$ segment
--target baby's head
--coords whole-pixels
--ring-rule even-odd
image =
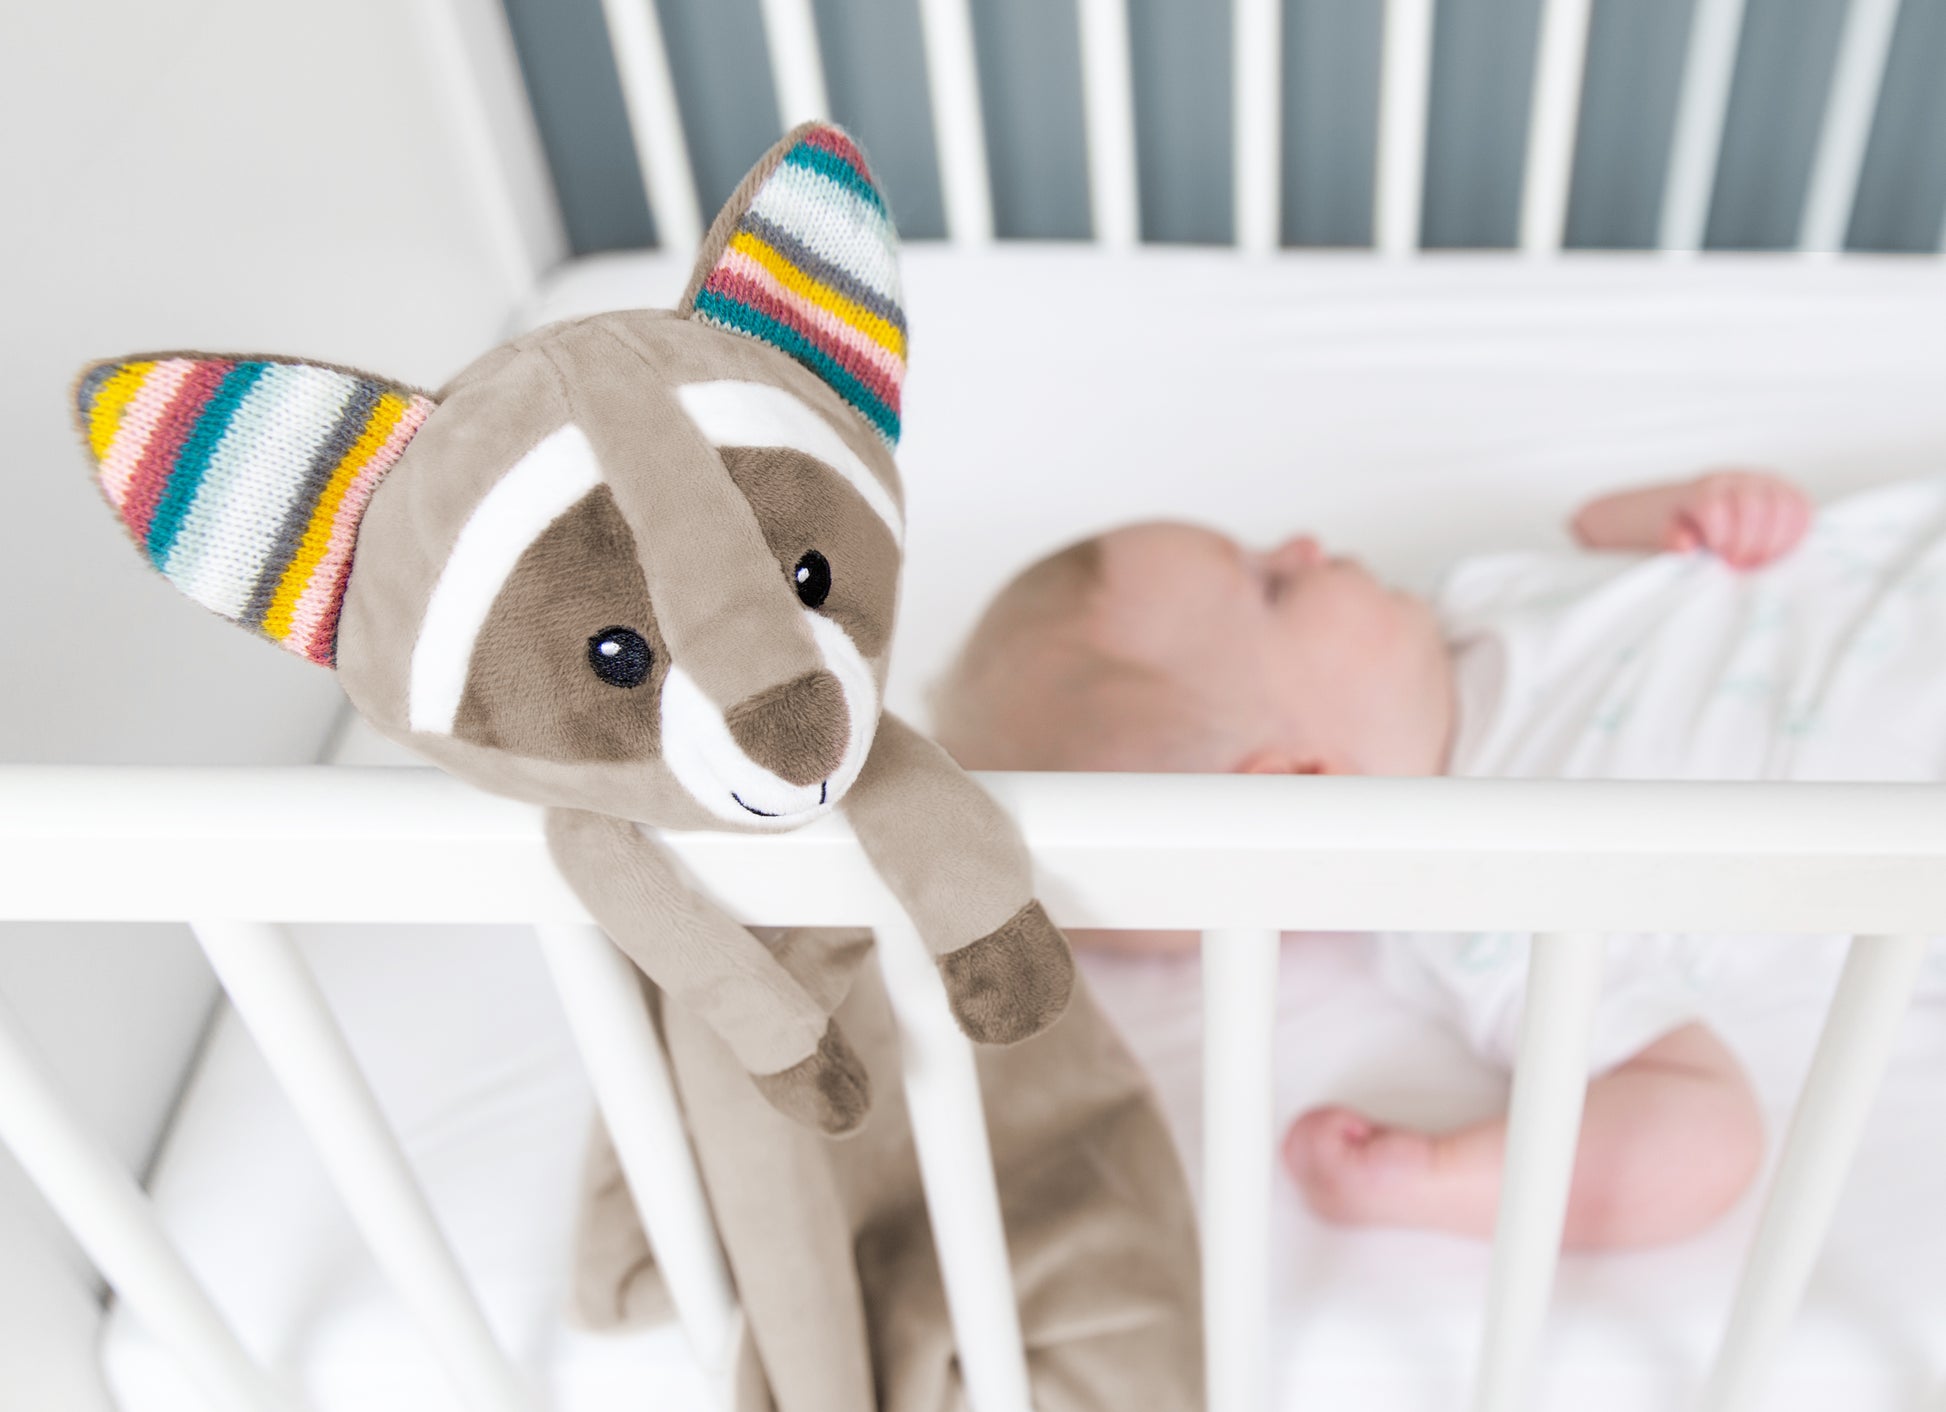
[[[968,768],[1431,775],[1444,771],[1454,716],[1452,673],[1447,645],[1428,603],[1383,585],[1355,560],[1326,557],[1314,539],[1301,535],[1266,551],[1248,550],[1214,531],[1175,522],[1124,527],[1063,549],[1023,571],[992,603],[934,696],[939,738]]]

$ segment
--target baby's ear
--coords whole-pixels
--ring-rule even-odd
[[[1300,757],[1287,751],[1271,748],[1260,748],[1251,752],[1232,769],[1233,773],[1268,774],[1335,774],[1343,773],[1321,757]]]
[[[343,369],[293,360],[184,353],[102,361],[85,369],[74,388],[78,429],[98,465],[98,485],[146,558],[185,594],[213,611],[320,665],[334,665],[337,623],[359,520],[373,491],[435,406],[430,397],[390,381]]]
[[[757,339],[790,355],[831,386],[888,445],[896,446],[900,433],[900,404],[907,349],[895,230],[886,204],[857,145],[836,125],[808,122],[787,135],[757,163],[713,222],[677,313]]]

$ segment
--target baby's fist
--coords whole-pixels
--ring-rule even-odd
[[[1779,476],[1765,472],[1728,470],[1704,474],[1683,488],[1664,532],[1664,548],[1679,552],[1700,548],[1712,551],[1736,569],[1754,569],[1784,556],[1802,540],[1810,525],[1814,507],[1802,491]]]

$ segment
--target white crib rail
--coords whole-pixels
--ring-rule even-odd
[[[1529,126],[1520,227],[1520,246],[1529,254],[1556,254],[1563,245],[1569,204],[1592,0],[1546,0],[1541,22]]]
[[[632,139],[658,238],[666,248],[689,250],[699,242],[705,230],[659,18],[651,0],[602,0]]]
[[[1233,0],[1233,57],[1234,239],[1239,248],[1250,253],[1267,253],[1280,245],[1281,220],[1282,54],[1282,0]]]
[[[1801,220],[1799,245],[1806,253],[1829,254],[1842,251],[1883,81],[1901,0],[1852,0],[1846,17]]]
[[[1510,1110],[1505,1163],[1488,1300],[1488,1314],[1474,1403],[1477,1412],[1511,1412],[1523,1405],[1539,1343],[1563,1228],[1585,1093],[1589,1039],[1599,990],[1604,942],[1597,932],[1543,934],[1534,938]]]
[[[496,1341],[322,995],[289,936],[277,924],[201,916],[191,925],[221,984],[295,1110],[373,1254],[435,1346],[467,1408],[489,1412],[523,1412],[533,1404]]]
[[[1419,248],[1422,196],[1425,177],[1426,122],[1434,33],[1434,0],[1386,0],[1381,68],[1377,170],[1375,174],[1373,228],[1376,249],[1388,255],[1410,254]]]
[[[765,35],[781,125],[787,131],[806,121],[828,120],[830,113],[823,66],[811,0],[761,0]]]
[[[1022,825],[1051,911],[1069,926],[1204,929],[1209,1014],[1206,1224],[1211,1412],[1264,1412],[1273,1384],[1268,1319],[1270,1005],[1278,929],[1518,929],[1570,933],[1541,939],[1515,1089],[1508,1164],[1476,1406],[1514,1407],[1532,1372],[1563,1216],[1580,1104],[1587,1015],[1599,978],[1601,930],[1854,931],[1889,934],[1857,943],[1750,1259],[1712,1394],[1723,1409],[1742,1407],[1801,1294],[1910,988],[1922,933],[1945,930],[1946,816],[1931,785],[1717,784],[1085,775],[987,775],[984,782]],[[700,1355],[720,1368],[736,1312],[645,1017],[608,1003],[632,976],[589,940],[587,915],[548,862],[538,811],[428,771],[331,768],[220,770],[0,767],[0,918],[348,921],[533,921],[554,953],[580,947],[562,991],[634,1190]],[[1027,1408],[1026,1373],[972,1067],[913,939],[841,819],[780,837],[678,834],[668,841],[698,881],[749,924],[875,925],[889,944],[881,957],[908,1052],[904,1077],[912,1110],[935,1118],[915,1131],[961,1358],[978,1412]],[[0,1067],[0,1131],[35,1175],[58,1184],[61,1205],[110,1279],[150,1289],[137,1312],[169,1305],[154,1290],[190,1288],[180,1265],[157,1255],[154,1222],[124,1174],[67,1119],[47,1120],[47,1095],[15,1061]],[[443,1339],[459,1379],[514,1404],[523,1393],[479,1341],[472,1301],[445,1279],[437,1230],[398,1189],[404,1160],[371,1116],[346,1111],[339,1073],[308,1118],[329,1142],[382,1140],[390,1151],[367,1164],[397,1169],[362,1198],[368,1235],[418,1252],[388,1263]],[[191,1293],[167,1337],[259,1406],[278,1406],[279,1385],[244,1367]],[[332,856],[334,887],[287,891],[285,859]]]
[[[1096,240],[1107,249],[1133,247],[1139,240],[1139,206],[1134,107],[1127,0],[1080,0],[1084,100],[1091,208]]]
[[[4,1006],[0,1006],[0,1144],[10,1149],[113,1289],[177,1356],[189,1378],[219,1412],[295,1412],[299,1405],[286,1387],[255,1364],[189,1270],[133,1176],[119,1164],[106,1142],[79,1122]]]
[[[1736,1301],[1703,1404],[1710,1412],[1740,1412],[1753,1406],[1769,1361],[1803,1292],[1859,1142],[1869,1106],[1891,1057],[1898,1021],[1909,1002],[1924,956],[1924,937],[1914,935],[1855,937],[1807,1082],[1797,1105],[1762,1220],[1748,1254]]]
[[[634,1203],[654,1241],[657,1264],[691,1346],[702,1366],[725,1386],[734,1374],[736,1301],[702,1185],[684,1130],[674,1086],[633,964],[592,924],[552,923],[537,927],[543,951]]]
[[[1669,162],[1665,178],[1658,244],[1666,253],[1686,255],[1702,250],[1743,23],[1745,0],[1697,0],[1693,15]]]
[[[919,0],[935,140],[949,240],[963,246],[980,246],[992,241],[994,231],[983,117],[968,0]]]
[[[1271,1407],[1273,1356],[1270,1334],[1271,1254],[1267,1238],[1275,1167],[1272,1046],[1277,993],[1278,933],[1265,927],[1205,931],[1201,958],[1204,1014],[1204,1165],[1202,1239],[1207,1402],[1211,1412]]]

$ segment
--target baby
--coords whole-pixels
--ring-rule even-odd
[[[1946,480],[1903,483],[1828,506],[1814,531],[1808,497],[1774,474],[1724,471],[1595,499],[1570,524],[1583,553],[1507,554],[1462,562],[1432,603],[1386,586],[1353,559],[1330,556],[1308,535],[1259,551],[1186,523],[1138,523],[1071,546],[1023,571],[992,603],[936,695],[939,738],[967,767],[1002,769],[1672,778],[1946,778],[1946,698],[1895,709],[1885,678],[1909,649],[1936,663],[1946,643],[1946,613],[1897,612],[1895,601],[1924,574],[1946,579]],[[1751,1184],[1764,1152],[1761,1114],[1749,1080],[1695,1003],[1707,957],[1684,937],[1612,937],[1564,1238],[1573,1249],[1637,1247],[1674,1240],[1704,1228]],[[1303,1113],[1283,1139],[1283,1158],[1312,1208],[1328,1221],[1491,1234],[1507,1137],[1505,1115],[1448,1133],[1411,1130],[1335,1105]],[[1447,1007],[1483,1053],[1511,1064],[1522,995],[1522,948],[1451,936],[1385,936],[1382,975]],[[1193,948],[1192,933],[1079,933],[1076,942],[1123,949]]]

